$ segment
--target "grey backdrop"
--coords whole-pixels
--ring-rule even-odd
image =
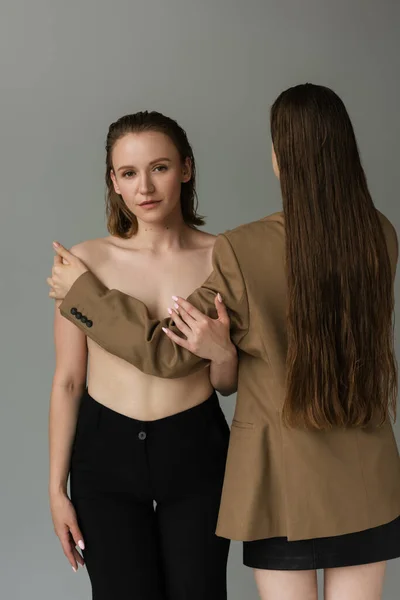
[[[343,97],[353,119],[372,193],[378,207],[398,226],[400,222],[398,199],[400,38],[399,33],[399,2],[392,0],[203,0],[2,0],[0,10],[0,116],[1,224],[0,247],[1,275],[1,514],[0,594],[2,599],[62,600],[90,597],[86,571],[73,574],[53,534],[47,500],[47,411],[53,367],[52,324],[53,303],[47,298],[46,280],[52,261],[51,241],[56,238],[68,245],[105,233],[103,171],[105,134],[110,123],[123,114],[143,109],[157,109],[177,119],[187,130],[198,160],[200,208],[208,217],[207,230],[216,233],[272,212],[280,208],[279,188],[270,168],[269,106],[281,90],[296,83],[310,81],[331,86]],[[229,599],[257,599],[251,571],[241,565],[241,544],[234,543],[229,561]],[[398,563],[392,561],[388,569],[384,598],[393,600],[399,596],[400,576]],[[222,401],[229,420],[232,416],[234,397]]]

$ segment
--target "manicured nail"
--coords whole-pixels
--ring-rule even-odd
[[[172,296],[172,299],[175,301],[179,300],[178,299],[178,297],[176,296]]]
[[[72,567],[72,569],[76,574],[77,570],[75,567]]]
[[[222,303],[222,297],[220,293],[217,294],[218,301]]]
[[[171,308],[168,308],[168,312],[171,316],[173,313],[173,312]]]
[[[54,247],[58,247],[61,245],[56,241],[54,241],[53,244]]]
[[[175,302],[174,307],[177,309],[179,309],[179,305],[176,303]]]
[[[167,333],[167,328],[163,328],[165,327],[162,328],[163,332]]]
[[[80,549],[84,550],[85,549],[85,545],[83,541],[84,540],[79,540],[78,543],[78,547],[79,545]]]

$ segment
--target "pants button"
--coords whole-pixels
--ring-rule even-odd
[[[145,440],[147,436],[145,431],[140,431],[138,435],[138,438],[141,440]]]

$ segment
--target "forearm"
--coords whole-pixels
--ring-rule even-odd
[[[221,354],[220,360],[211,362],[210,369],[210,379],[211,383],[216,390],[224,396],[228,396],[236,392],[238,379],[238,357],[236,348],[233,344],[225,353]]]
[[[80,278],[61,306],[61,314],[78,326],[90,338],[109,352],[127,361],[146,374],[169,378],[179,378],[207,367],[210,362],[195,355],[172,342],[163,331],[162,327],[175,329],[170,318],[159,321],[150,317],[146,306],[140,301],[114,290],[109,290],[89,272]],[[209,289],[203,293],[204,303],[208,310],[215,314],[213,302],[214,295]],[[90,319],[90,326],[75,317],[76,308],[81,315]],[[79,301],[80,296],[84,297],[84,301]]]
[[[81,395],[84,389],[85,384],[83,383],[76,385],[58,381],[54,377],[51,395],[49,419],[49,445],[50,463],[49,492],[51,496],[61,493],[66,493],[72,447],[75,434]]]

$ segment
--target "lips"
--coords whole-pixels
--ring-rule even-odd
[[[146,206],[160,203],[161,201],[152,200],[150,201],[146,201],[138,205],[141,206]]]

